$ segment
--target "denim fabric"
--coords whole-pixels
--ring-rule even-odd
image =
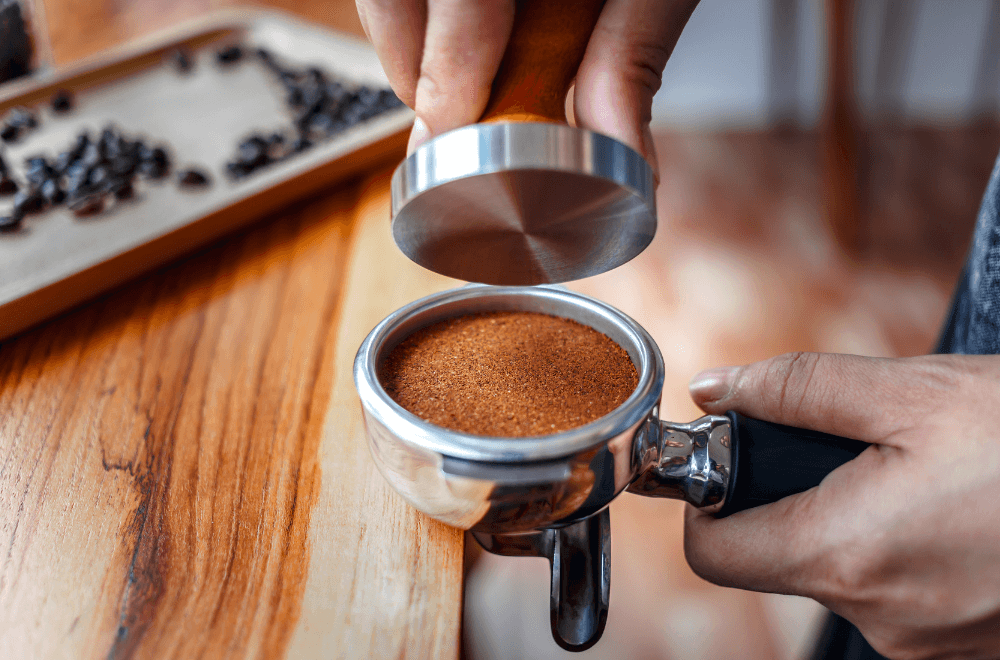
[[[951,311],[937,349],[937,353],[988,354],[1000,354],[1000,158],[997,159],[979,213],[973,242],[968,259],[955,292]]]
[[[936,352],[980,355],[1000,353],[1000,156],[993,169],[981,206],[970,253],[953,296],[952,305]],[[850,622],[836,615],[831,615],[823,630],[812,658],[816,660],[885,660],[867,642]]]

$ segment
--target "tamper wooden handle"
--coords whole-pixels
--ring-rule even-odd
[[[517,0],[512,34],[494,82],[488,103],[480,122],[520,121],[566,123],[565,99],[583,58],[589,40],[605,2],[601,0]]]

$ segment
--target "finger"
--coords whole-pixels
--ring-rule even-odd
[[[930,356],[902,359],[885,359],[836,354],[792,353],[742,367],[728,367],[700,372],[691,380],[689,387],[693,400],[708,413],[720,413],[731,410],[762,420],[839,435],[872,443],[899,445],[931,413],[955,398],[962,379],[948,356]]]
[[[653,98],[660,86],[663,69],[687,21],[697,4],[697,0],[609,0],[603,9],[578,72],[574,97],[574,112],[578,126],[611,136],[638,151],[656,170],[657,164],[653,139],[649,128]]]
[[[510,35],[514,14],[514,0],[429,0],[425,41],[415,96],[416,121],[409,148],[411,152],[423,141],[435,135],[475,122],[482,114],[488,100],[493,80],[497,72]]]
[[[394,91],[401,100],[412,108],[415,103],[415,94],[420,68],[427,18],[426,0],[357,0],[357,9],[364,29],[372,43]]]

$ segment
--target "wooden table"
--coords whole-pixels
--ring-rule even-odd
[[[351,373],[354,354],[366,332],[393,308],[452,283],[410,264],[393,246],[388,229],[388,171],[378,172],[272,217],[257,226],[0,345],[0,658],[260,657],[455,657],[458,651],[464,536],[412,510],[385,482],[370,461]],[[56,60],[64,62],[209,8],[201,2],[84,3],[51,0],[46,4]],[[305,15],[358,31],[352,2],[298,2]]]

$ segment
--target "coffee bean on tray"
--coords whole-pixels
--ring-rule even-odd
[[[172,63],[176,71],[182,74],[189,74],[193,67],[193,63],[190,54],[186,48],[180,48],[173,52],[171,59]]]
[[[63,203],[66,199],[66,195],[56,179],[49,179],[42,183],[39,189],[40,194],[46,204],[51,206],[55,206]]]
[[[0,233],[6,233],[16,231],[20,229],[23,217],[11,212],[6,214],[0,214]]]
[[[0,129],[0,139],[6,142],[15,142],[22,138],[29,131],[38,127],[38,121],[36,115],[28,109],[21,107],[17,107],[10,110],[4,118],[2,126]]]
[[[53,111],[60,114],[68,112],[73,108],[74,100],[72,93],[67,90],[59,90],[52,98],[50,102]]]
[[[135,193],[133,183],[128,180],[115,180],[109,187],[110,191],[117,200],[125,200],[133,198]]]
[[[200,169],[194,168],[190,168],[180,172],[178,176],[178,181],[181,186],[191,188],[208,186],[211,182],[209,175]]]
[[[5,124],[0,127],[0,138],[5,142],[14,142],[19,139],[21,132],[17,127]]]
[[[223,66],[232,64],[242,59],[244,54],[244,51],[242,47],[238,45],[232,45],[219,50],[216,54],[216,58],[218,63]]]
[[[71,201],[68,206],[77,216],[89,216],[97,214],[103,211],[105,206],[105,197],[103,194],[93,193]]]
[[[44,200],[37,189],[24,189],[17,192],[14,196],[13,200],[15,213],[24,216],[35,214],[41,212],[44,207]]]
[[[375,89],[364,86],[353,87],[334,79],[330,74],[315,66],[301,69],[282,66],[270,51],[258,47],[254,52],[258,60],[276,76],[286,93],[286,104],[292,116],[294,134],[287,138],[280,132],[250,135],[238,144],[236,156],[225,166],[229,176],[234,179],[241,179],[263,168],[307,150],[317,143],[331,138],[359,123],[403,105],[390,89]]]

